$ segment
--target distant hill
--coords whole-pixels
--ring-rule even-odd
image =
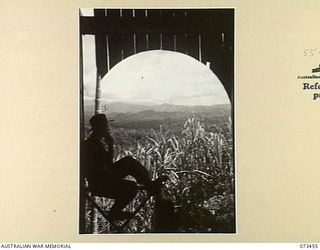
[[[166,104],[157,105],[159,104],[149,105],[135,104],[116,102],[118,103],[110,103],[106,105],[107,109],[106,113],[109,119],[115,120],[110,125],[114,128],[126,128],[143,129],[152,128],[157,129],[162,124],[175,124],[180,127],[190,117],[195,116],[199,119],[204,119],[207,124],[217,124],[221,122],[226,121],[231,114],[231,105],[196,106],[190,106]],[[86,112],[85,115],[86,125],[89,127],[88,121],[94,113],[94,105],[92,104],[85,107]]]
[[[230,104],[226,104],[207,106],[195,106],[175,105],[166,103],[162,104],[136,104],[121,102],[111,102],[113,103],[108,103],[101,105],[107,108],[107,113],[138,113],[144,111],[149,111],[151,110],[161,112],[176,112],[193,113],[191,112],[199,113],[199,112],[203,113],[222,112],[220,111],[230,112],[231,106]],[[94,109],[94,103],[89,104],[84,108],[92,113],[93,113]]]
[[[154,120],[175,119],[180,118],[184,118],[184,120],[187,116],[186,113],[182,112],[163,112],[152,110],[145,110],[140,112],[134,113],[127,112],[125,113],[119,113],[113,112],[108,114],[108,117],[115,120],[116,121],[123,121],[121,122],[128,121],[139,121]]]

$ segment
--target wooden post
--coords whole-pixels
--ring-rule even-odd
[[[101,77],[98,73],[97,75],[96,84],[96,89],[95,106],[95,114],[97,114],[101,113]]]
[[[95,107],[95,114],[97,114],[101,113],[101,77],[97,72],[96,88]],[[96,208],[96,207],[93,206],[92,211],[92,233],[94,234],[98,233],[98,226],[99,228],[98,221],[98,212]],[[96,203],[98,201],[96,197],[94,199]]]
[[[92,225],[91,232],[93,234],[97,234],[98,232],[99,225],[98,224],[98,212],[97,208],[93,205],[92,210],[92,218],[91,223],[92,221],[91,227]],[[98,198],[95,197],[94,200],[96,204],[98,202]]]
[[[136,43],[136,34],[133,34],[133,39],[134,49],[133,53],[136,54],[137,52],[136,46],[137,48]]]
[[[199,61],[202,62],[202,55],[201,40],[201,34],[199,34],[198,37],[198,41],[199,45],[198,43],[199,50],[198,54],[199,52]]]

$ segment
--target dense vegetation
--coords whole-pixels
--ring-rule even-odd
[[[178,232],[199,232],[228,233],[235,232],[235,174],[233,162],[233,148],[232,125],[230,118],[221,118],[213,123],[194,115],[181,124],[181,120],[161,125],[157,129],[143,128],[128,128],[114,124],[112,129],[115,140],[115,160],[129,155],[140,161],[149,171],[153,178],[165,174],[169,176],[169,180],[166,185],[166,194],[174,203],[179,225]],[[152,199],[131,222],[125,230],[130,233],[141,232],[152,232],[152,217],[154,203]],[[88,203],[87,218],[87,232],[113,232],[108,224],[100,215],[90,208]],[[144,196],[142,192],[127,209],[132,210],[140,203]],[[111,200],[101,198],[97,201],[107,209],[112,205]]]

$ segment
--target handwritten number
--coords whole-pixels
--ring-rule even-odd
[[[317,54],[320,54],[320,50],[318,48],[314,48],[312,49],[304,49],[304,56],[308,56],[312,57]]]

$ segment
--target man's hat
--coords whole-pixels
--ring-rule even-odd
[[[89,121],[91,126],[93,130],[97,129],[102,128],[108,125],[108,121],[114,121],[112,120],[108,120],[105,114],[97,114],[92,117],[91,117]]]

